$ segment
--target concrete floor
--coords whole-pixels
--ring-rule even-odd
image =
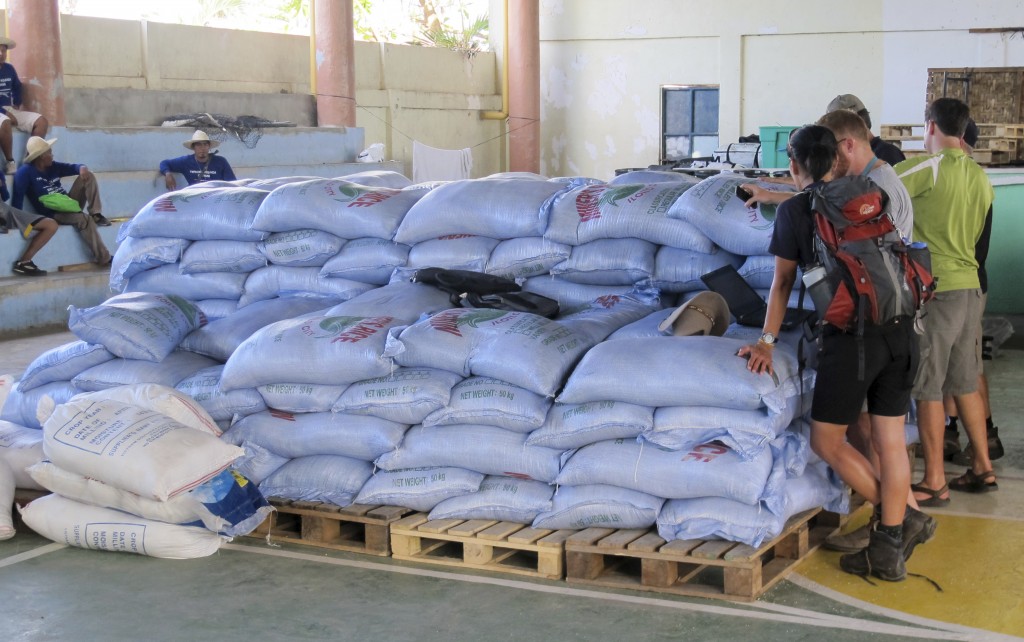
[[[1024,349],[1003,349],[995,361],[987,362],[994,414],[1008,455],[995,463],[1001,490],[982,496],[955,494],[948,508],[932,510],[941,523],[936,539],[917,551],[908,569],[931,577],[944,587],[942,594],[920,577],[895,584],[877,582],[873,585],[838,571],[838,554],[819,550],[757,602],[749,605],[638,592],[582,588],[573,584],[439,568],[295,545],[270,546],[248,538],[226,545],[218,555],[198,560],[172,561],[67,548],[25,531],[0,545],[0,584],[4,606],[0,624],[0,640],[242,640],[261,639],[504,640],[720,640],[756,637],[761,640],[861,640],[866,639],[1001,640],[1024,634],[1024,468]],[[74,339],[64,333],[0,343],[0,373],[18,373],[43,350]],[[867,518],[862,510],[851,525]]]

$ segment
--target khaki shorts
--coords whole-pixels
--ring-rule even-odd
[[[34,112],[18,110],[10,106],[0,109],[0,124],[10,119],[8,113],[12,114],[16,118],[17,122],[16,128],[26,133],[31,133],[35,123],[42,115]]]
[[[941,292],[924,307],[921,322],[923,332],[920,338],[920,364],[914,386],[913,395],[915,399],[927,401],[941,401],[944,395],[961,395],[976,391],[981,368],[980,349],[981,337],[980,333],[984,302],[982,291],[978,288]]]
[[[41,215],[27,212],[12,207],[6,203],[0,202],[0,219],[4,220],[9,228],[17,227],[20,231],[23,237],[26,238],[32,233],[34,225],[40,220],[47,217]]]

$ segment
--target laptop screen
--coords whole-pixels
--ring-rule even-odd
[[[758,294],[754,288],[749,285],[732,265],[726,265],[702,276],[701,279],[709,289],[721,295],[729,306],[730,310],[737,319],[767,308],[767,304]]]

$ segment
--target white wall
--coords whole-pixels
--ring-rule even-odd
[[[968,29],[1010,27],[1024,24],[1024,2],[1009,0],[963,3],[950,0],[746,0],[640,0],[541,0],[542,171],[550,175],[583,175],[608,179],[616,168],[646,166],[658,161],[660,146],[660,86],[667,84],[719,84],[721,143],[735,142],[740,135],[758,132],[761,125],[800,125],[817,119],[835,94],[856,93],[871,110],[876,132],[881,123],[914,123],[922,121],[928,67],[1024,66],[1024,39],[1021,34],[970,34]]]

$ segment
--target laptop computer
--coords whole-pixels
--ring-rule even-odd
[[[732,265],[726,265],[699,277],[709,289],[721,295],[729,306],[730,311],[740,325],[762,328],[767,310],[767,304],[753,287],[749,285]],[[784,331],[800,327],[803,322],[815,314],[812,310],[803,310],[796,308],[787,308],[781,327]]]

